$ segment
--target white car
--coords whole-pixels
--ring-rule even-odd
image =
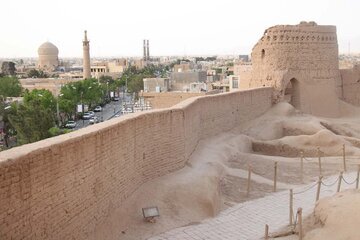
[[[75,128],[76,126],[76,122],[74,121],[68,121],[65,126],[67,128],[72,129],[70,128]]]
[[[82,119],[87,120],[88,120],[93,116],[89,114],[91,113],[84,113],[84,116],[83,114]]]
[[[93,117],[89,120],[89,124],[92,124],[99,123],[99,119],[97,117]]]
[[[96,114],[92,111],[89,111],[88,114],[92,117],[96,116],[94,115]]]
[[[102,111],[102,107],[101,106],[97,106],[94,110],[94,112],[101,112]]]

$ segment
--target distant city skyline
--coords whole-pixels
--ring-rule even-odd
[[[339,53],[348,53],[350,44],[350,53],[360,53],[360,29],[355,25],[360,21],[360,16],[357,12],[360,7],[360,1],[352,0],[304,0],[300,1],[278,0],[269,1],[265,0],[241,1],[236,0],[208,1],[202,0],[192,1],[188,0],[178,1],[153,0],[149,1],[141,0],[124,1],[106,0],[94,3],[90,1],[81,0],[75,1],[65,0],[52,2],[41,0],[16,0],[3,2],[0,18],[2,25],[0,43],[0,58],[37,57],[37,49],[43,42],[50,41],[59,48],[59,58],[82,57],[82,43],[84,30],[88,30],[88,37],[90,41],[90,57],[108,57],[135,56],[142,57],[143,47],[143,39],[150,39],[150,54],[155,56],[214,55],[228,55],[251,54],[251,49],[261,37],[265,29],[274,25],[291,24],[297,24],[301,21],[314,21],[321,25],[337,25]]]

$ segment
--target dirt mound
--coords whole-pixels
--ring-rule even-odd
[[[312,135],[287,136],[280,139],[268,141],[260,141],[254,140],[252,146],[253,151],[263,154],[268,155],[274,156],[275,155],[279,156],[292,157],[299,157],[302,150],[305,156],[310,156],[314,157],[318,156],[317,147],[320,147],[321,151],[326,155],[333,155],[335,156],[343,153],[338,151],[341,149],[343,144],[347,143],[347,141],[330,131],[325,129],[317,132],[316,134]]]
[[[333,240],[338,240],[342,239],[351,240],[360,240],[360,232],[358,229],[358,224],[360,221],[360,215],[355,213],[360,212],[360,190],[352,190],[339,193],[332,197],[321,199],[317,204],[315,208],[313,219],[306,220],[316,224],[311,227],[316,227],[306,233],[304,240],[316,240],[320,239]]]
[[[331,124],[324,122],[320,122],[320,124],[330,131],[337,135],[341,135],[351,137],[353,137],[353,133],[348,130],[335,125],[335,126]]]

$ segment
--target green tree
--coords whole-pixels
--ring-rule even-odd
[[[90,109],[101,103],[103,99],[104,91],[104,86],[103,86],[95,79],[87,79],[80,82],[79,91],[80,91],[80,95],[82,95],[82,103],[87,105]]]
[[[14,112],[14,106],[12,106],[5,104],[5,98],[0,97],[0,123],[1,121],[3,125],[2,127],[2,131],[4,135],[4,137],[5,147],[8,148],[9,146],[9,137],[15,134],[15,130],[11,124],[8,117],[10,113]]]
[[[83,104],[88,105],[90,109],[100,104],[103,100],[104,96],[106,93],[106,87],[102,84],[98,83],[96,79],[86,79],[84,80],[64,85],[61,89],[61,95],[59,98],[59,103],[60,111],[66,113],[67,117],[72,119],[76,114],[76,108],[77,104]]]
[[[115,80],[110,76],[103,75],[103,77],[102,75],[99,79],[99,81],[101,84],[105,84],[107,83],[111,84],[115,82]]]
[[[71,130],[69,129],[61,129],[57,127],[53,127],[49,129],[49,133],[51,137],[56,136],[67,133],[71,132]]]
[[[135,67],[131,67],[126,70],[123,74],[119,82],[119,86],[124,86],[124,82],[126,84],[127,81],[128,90],[129,92],[133,92],[137,93],[141,90],[143,89],[143,79],[146,78],[160,77],[164,77],[167,75],[167,71],[169,71],[169,67],[166,67],[162,65],[157,66],[153,65],[149,65],[144,68],[139,70],[138,71]]]
[[[1,70],[4,75],[13,76],[14,76],[16,71],[15,64],[16,63],[12,62],[5,61],[2,63]]]
[[[43,89],[37,90],[39,89],[35,89],[31,91],[25,91],[24,98],[24,104],[29,105],[39,104],[45,109],[49,109],[54,115],[56,112],[56,100],[52,93],[48,90]]]
[[[140,74],[138,75],[134,75],[129,78],[128,83],[128,89],[130,92],[134,92],[136,93],[140,92],[143,88],[143,78],[145,78],[144,75]]]
[[[62,87],[60,91],[61,93],[59,99],[58,98],[60,111],[66,114],[68,120],[69,119],[74,119],[76,111],[76,105],[79,103],[80,99],[78,95],[78,92],[75,83],[71,83],[63,86]]]
[[[37,141],[47,138],[51,136],[49,129],[55,126],[56,112],[56,100],[50,91],[42,89],[43,90],[32,90],[31,92],[27,91],[24,94],[24,98],[23,103],[18,105],[14,104],[11,106],[12,112],[8,116],[9,121],[11,125],[15,130],[17,134],[17,140],[20,145]]]
[[[125,78],[121,79],[114,79],[110,76],[101,76],[99,79],[99,81],[102,85],[105,90],[106,88],[106,95],[109,96],[109,92],[111,91],[113,92],[117,92],[117,95],[119,95],[120,89],[120,87],[125,86],[126,83]]]
[[[29,78],[47,78],[49,77],[48,74],[47,74],[41,70],[33,69],[32,69],[27,73],[29,74],[27,74]]]
[[[50,137],[49,129],[55,126],[55,122],[54,115],[49,108],[48,110],[42,106],[39,101],[32,101],[28,104],[20,104],[11,108],[17,108],[13,112],[9,114],[9,120],[11,124],[15,129],[17,133],[17,140],[19,145],[38,141]]]
[[[212,69],[216,71],[216,74],[221,74],[222,73],[222,69],[220,68],[214,68]]]
[[[21,85],[18,79],[14,77],[1,77],[0,80],[0,94],[3,98],[10,97],[17,97],[21,95],[22,89]]]

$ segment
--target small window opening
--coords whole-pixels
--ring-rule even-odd
[[[265,51],[266,50],[262,49],[261,54],[261,55],[262,60],[265,56]]]

